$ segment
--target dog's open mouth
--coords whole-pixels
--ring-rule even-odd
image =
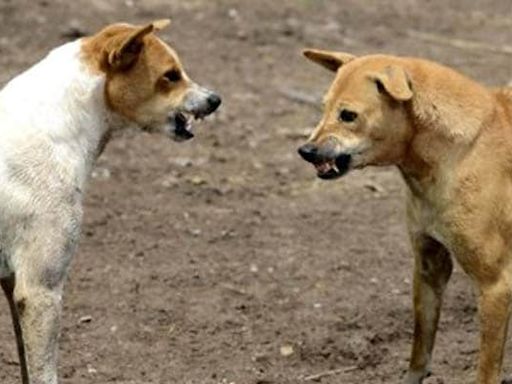
[[[347,154],[343,154],[338,156],[334,159],[330,159],[320,162],[314,164],[317,171],[317,176],[322,179],[327,180],[335,179],[344,175],[348,172],[350,168],[351,156]]]
[[[176,139],[181,140],[188,140],[194,137],[192,130],[192,116],[181,112],[177,112],[174,116],[169,117],[171,118],[174,125],[174,132]]]
[[[169,123],[174,127],[173,131],[176,141],[183,141],[191,139],[194,137],[193,128],[193,120],[202,120],[209,115],[201,112],[195,113],[181,112],[177,112],[169,117]]]

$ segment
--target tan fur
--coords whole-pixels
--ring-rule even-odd
[[[338,73],[326,97],[324,117],[310,138],[310,144],[321,148],[328,143],[336,142],[336,155],[353,152],[351,168],[360,168],[369,165],[398,165],[408,186],[407,211],[409,228],[416,260],[414,282],[415,326],[413,348],[406,384],[419,384],[427,374],[439,316],[443,292],[452,270],[450,255],[454,257],[477,286],[481,338],[477,383],[482,384],[498,384],[500,376],[512,295],[512,93],[510,89],[489,89],[446,67],[424,60],[381,55],[365,56],[345,61],[338,59],[349,55],[308,49],[306,57]],[[346,107],[358,112],[357,122],[345,123],[339,120],[339,110]],[[333,61],[339,64],[333,68]]]

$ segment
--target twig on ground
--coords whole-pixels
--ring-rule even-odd
[[[289,88],[279,88],[279,93],[285,97],[295,102],[299,103],[313,106],[319,108],[321,104],[321,100],[319,97],[310,94],[305,91],[298,90]]]
[[[351,372],[360,369],[356,366],[348,366],[350,367],[345,367],[326,371],[311,375],[306,376],[302,379],[305,381],[317,381],[325,377],[332,376],[345,373]]]
[[[500,46],[492,45],[475,41],[452,38],[440,35],[410,29],[406,31],[409,36],[415,38],[429,42],[453,47],[465,50],[474,50],[485,51],[500,54],[512,55],[512,45],[502,45]]]

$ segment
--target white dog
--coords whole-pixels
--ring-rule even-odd
[[[54,50],[43,60],[10,82],[0,93],[0,282],[9,302],[16,334],[23,384],[57,384],[57,344],[63,282],[80,233],[83,193],[86,181],[95,160],[102,151],[112,132],[131,124],[152,131],[159,131],[178,140],[191,139],[191,118],[201,118],[215,111],[221,103],[219,96],[197,85],[188,78],[175,52],[152,33],[170,24],[166,19],[141,27],[124,24],[111,25],[95,35],[66,44]]]

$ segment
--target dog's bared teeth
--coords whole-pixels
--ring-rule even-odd
[[[326,162],[315,164],[315,168],[316,168],[318,173],[321,174],[326,174],[333,170],[337,173],[340,173],[339,169],[336,165],[335,161],[326,161]]]

